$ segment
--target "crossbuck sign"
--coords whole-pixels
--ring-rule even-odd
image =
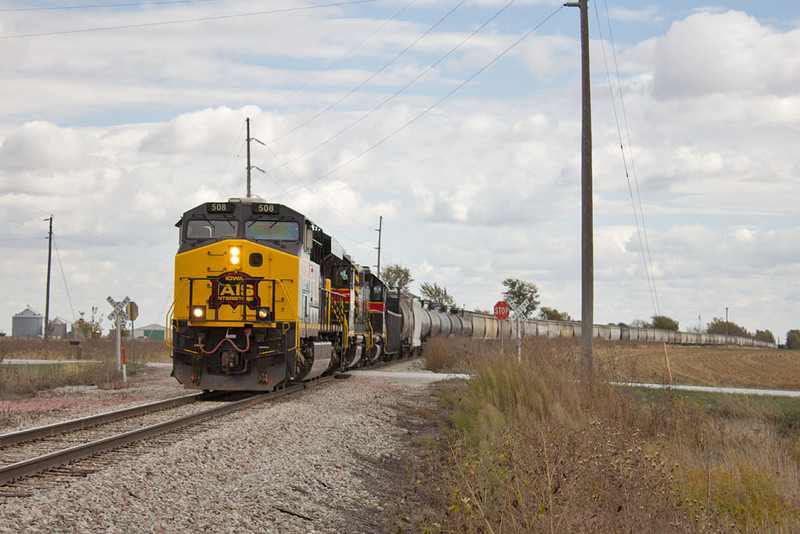
[[[130,302],[130,298],[126,296],[123,300],[118,302],[114,300],[111,296],[107,296],[107,300],[114,309],[108,316],[108,320],[115,320],[118,318],[122,321],[127,322],[129,319],[125,309],[127,304]]]

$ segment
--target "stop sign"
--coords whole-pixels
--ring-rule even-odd
[[[510,308],[507,302],[503,301],[498,301],[494,307],[494,314],[498,320],[505,321],[508,317],[510,312]]]

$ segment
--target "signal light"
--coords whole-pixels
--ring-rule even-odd
[[[205,319],[206,313],[206,306],[192,306],[191,311],[191,315],[192,319],[197,320],[201,320]]]

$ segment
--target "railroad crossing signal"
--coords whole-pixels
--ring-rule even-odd
[[[107,300],[114,309],[108,316],[108,320],[114,320],[118,318],[123,321],[127,322],[129,318],[126,312],[126,305],[130,302],[130,298],[126,296],[123,300],[118,302],[114,300],[111,296],[107,296]]]
[[[517,305],[517,307],[511,312],[510,317],[512,321],[516,320],[517,321],[521,320],[525,316],[524,312],[526,308],[530,301],[527,297],[524,301]]]

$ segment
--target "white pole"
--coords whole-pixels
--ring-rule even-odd
[[[118,371],[121,371],[122,367],[121,358],[121,321],[120,316],[118,313],[115,318],[116,322],[116,349],[117,363]]]

